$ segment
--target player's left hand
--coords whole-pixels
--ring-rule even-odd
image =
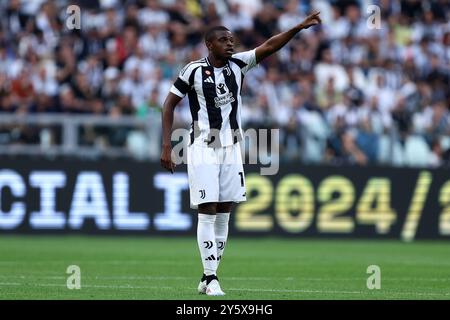
[[[306,17],[303,21],[299,26],[303,29],[307,29],[312,26],[317,25],[322,23],[320,16],[320,10],[319,12],[315,12]]]

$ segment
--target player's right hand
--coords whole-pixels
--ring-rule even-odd
[[[162,148],[161,159],[160,159],[162,167],[164,167],[164,168],[172,173],[174,172],[176,166],[175,163],[172,162],[171,157],[172,150],[171,146],[165,145],[166,146],[162,146]]]

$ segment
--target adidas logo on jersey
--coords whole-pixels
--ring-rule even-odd
[[[209,83],[214,83],[214,82],[211,76],[208,77],[203,81]]]

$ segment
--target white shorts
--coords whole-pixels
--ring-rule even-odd
[[[213,202],[239,202],[246,201],[245,177],[243,168],[240,144],[236,142],[234,145],[217,148],[212,148],[205,145],[195,144],[188,146],[187,151],[187,164],[190,192],[190,198],[191,208],[197,209],[199,204]]]

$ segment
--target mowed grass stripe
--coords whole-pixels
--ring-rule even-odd
[[[427,241],[404,243],[397,241],[316,240],[261,238],[254,239],[231,237],[218,273],[226,295],[225,299],[450,299],[450,243]],[[196,294],[196,289],[202,270],[195,237],[173,238],[66,236],[0,236],[0,299],[206,299],[211,298]],[[65,285],[67,277],[66,269],[71,263],[81,267],[82,290],[68,290]],[[381,290],[368,290],[366,286],[366,268],[371,264],[380,265],[382,284]]]
[[[348,294],[355,295],[353,294],[364,295],[365,291],[350,291],[328,290],[311,290],[291,289],[293,290],[285,289],[272,289],[250,288],[228,288],[227,291],[252,292],[284,293],[304,293],[333,294]],[[120,285],[83,285],[83,288],[122,289],[130,290],[135,289],[155,289],[179,290],[192,291],[194,288],[184,288],[165,286],[152,286]],[[450,296],[450,293],[417,292],[389,291],[385,291],[384,294],[397,295],[426,296]],[[5,283],[0,282],[0,286],[26,286],[49,287],[60,287],[65,288],[65,285],[58,283],[41,283],[35,284]]]

